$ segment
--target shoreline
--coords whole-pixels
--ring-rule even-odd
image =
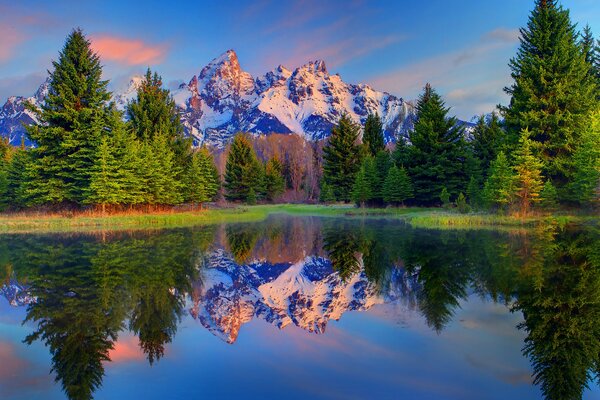
[[[589,214],[571,214],[561,213],[531,216],[523,219],[518,217],[484,213],[472,213],[466,214],[435,208],[370,208],[362,209],[349,205],[274,204],[274,205],[239,206],[230,208],[207,208],[195,211],[180,211],[176,210],[130,213],[118,213],[105,216],[86,212],[80,214],[66,215],[51,213],[0,214],[0,234],[69,232],[107,230],[111,231],[178,228],[224,223],[239,223],[258,222],[274,214],[282,214],[302,216],[385,219],[400,220],[416,228],[447,229],[525,229],[550,223],[566,224],[570,223],[587,224],[598,224],[600,217]]]

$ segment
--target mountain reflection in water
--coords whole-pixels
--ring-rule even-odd
[[[53,374],[71,400],[92,398],[110,364],[110,353],[121,333],[133,332],[150,365],[159,361],[176,334],[183,316],[190,315],[207,330],[227,343],[236,343],[243,325],[257,318],[281,329],[291,324],[314,334],[325,334],[329,320],[339,320],[346,311],[364,311],[377,304],[393,303],[401,310],[420,313],[430,328],[441,336],[461,304],[474,294],[522,313],[524,321],[517,327],[527,333],[522,353],[530,359],[535,382],[547,399],[580,398],[587,384],[593,384],[600,365],[600,241],[597,227],[581,228],[550,226],[533,231],[505,233],[490,231],[442,231],[414,229],[396,221],[274,216],[263,222],[147,232],[47,235],[6,235],[0,237],[0,263],[6,271],[1,292],[13,306],[27,306],[26,321],[33,331],[23,340],[29,344],[40,340],[51,352]]]

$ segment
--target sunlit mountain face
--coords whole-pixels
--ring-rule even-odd
[[[46,354],[46,361],[34,364],[49,369],[68,398],[120,397],[122,388],[112,375],[131,363],[130,378],[134,381],[163,368],[194,370],[194,363],[184,366],[187,353],[203,368],[202,358],[219,370],[222,358],[241,364],[256,362],[253,348],[282,355],[298,365],[326,357],[351,357],[357,368],[403,368],[413,364],[415,374],[424,359],[433,365],[456,362],[456,371],[439,370],[449,386],[465,384],[453,373],[485,363],[470,352],[485,354],[504,366],[499,381],[471,371],[468,379],[479,379],[497,387],[499,394],[525,398],[538,395],[539,385],[560,386],[564,394],[581,394],[594,373],[600,352],[600,316],[599,243],[597,230],[566,227],[515,233],[417,230],[397,221],[274,216],[260,223],[204,226],[190,229],[138,232],[35,235],[7,235],[0,237],[0,263],[5,274],[0,293],[4,296],[5,332],[15,332],[0,336],[0,351],[9,344],[20,351],[15,354],[14,369],[36,354]],[[416,389],[401,380],[381,383],[382,394],[394,388],[415,395],[429,393],[430,388]],[[288,371],[261,363],[256,373],[290,378]],[[338,369],[319,367],[313,373],[328,375],[333,383],[342,375]],[[498,350],[483,339],[492,334],[511,342]],[[285,345],[301,349],[319,347],[322,358],[305,350],[290,355],[280,346]],[[361,390],[372,388],[373,378],[363,373]],[[0,388],[9,387],[6,375],[0,374]],[[245,389],[259,396],[264,386]],[[451,354],[466,352],[457,362]],[[18,387],[7,398],[19,398]],[[216,379],[208,373],[206,386]],[[352,324],[356,318],[366,319],[359,325]],[[466,398],[459,393],[448,398]],[[388,357],[401,351],[403,356]],[[532,373],[538,385],[532,385]]]

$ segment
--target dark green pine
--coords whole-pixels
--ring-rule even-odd
[[[529,129],[538,153],[544,164],[544,175],[552,179],[560,193],[573,172],[573,153],[580,141],[581,129],[587,124],[590,111],[597,105],[596,95],[597,91],[595,79],[589,74],[590,68],[579,43],[575,25],[570,20],[569,11],[562,8],[556,0],[537,0],[526,27],[521,29],[520,47],[516,56],[510,62],[511,75],[514,81],[512,85],[504,90],[511,96],[510,104],[502,109],[509,134],[513,143],[517,143],[520,132],[524,129]]]
[[[41,110],[34,110],[38,115],[40,124],[28,128],[28,135],[37,145],[32,151],[35,161],[30,168],[31,181],[25,189],[31,204],[81,203],[84,199],[90,183],[90,174],[97,148],[105,134],[108,123],[110,93],[106,89],[107,81],[101,80],[102,68],[98,55],[91,50],[90,43],[80,29],[75,29],[68,37],[57,61],[52,62],[54,69],[50,74],[49,93]]]
[[[360,127],[353,122],[348,115],[344,114],[341,117],[337,125],[333,128],[327,143],[323,150],[323,176],[327,184],[331,186],[337,200],[348,202],[350,197],[355,180],[361,164],[361,149],[358,143],[360,130]]]
[[[369,114],[366,119],[364,127],[363,140],[363,144],[367,147],[368,151],[371,156],[375,156],[378,152],[384,150],[385,145],[382,121],[377,113],[373,114]]]
[[[246,201],[252,193],[255,198],[259,196],[263,189],[262,185],[264,181],[263,176],[264,172],[261,164],[258,160],[249,138],[247,135],[239,133],[234,138],[229,150],[225,171],[225,179],[226,199],[235,201],[238,200]]]

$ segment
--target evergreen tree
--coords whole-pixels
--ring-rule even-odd
[[[427,84],[417,104],[417,120],[414,130],[410,134],[410,141],[412,145],[408,148],[410,157],[407,161],[406,167],[414,185],[416,203],[430,205],[437,203],[442,187],[446,187],[451,196],[457,196],[459,192],[465,191],[468,180],[468,175],[464,165],[467,159],[467,146],[463,136],[463,128],[459,127],[455,117],[447,118],[448,111],[439,95]]]
[[[410,161],[410,147],[404,138],[400,137],[396,143],[394,151],[392,153],[392,159],[396,166],[400,167],[405,165],[409,165]]]
[[[477,175],[483,178],[486,174],[490,164],[495,158],[504,145],[504,132],[500,125],[498,117],[494,112],[488,122],[485,117],[481,115],[472,133],[472,138],[470,145],[472,149],[473,155],[478,162],[479,172]]]
[[[184,169],[190,162],[191,154],[191,140],[183,137],[183,126],[180,119],[175,102],[172,98],[169,90],[163,88],[162,78],[155,72],[154,73],[148,68],[144,77],[137,88],[136,96],[127,106],[126,111],[132,130],[138,139],[144,143],[163,143],[169,149],[159,149],[159,157],[163,162],[172,163],[174,167],[173,172],[177,173],[170,178],[180,182],[173,184],[176,186],[181,182]],[[166,162],[164,156],[171,160]]]
[[[540,195],[543,185],[543,180],[541,174],[542,163],[532,154],[532,144],[529,138],[530,133],[525,129],[521,134],[515,158],[515,171],[516,195],[520,204],[521,216],[527,216],[531,203],[540,202]]]
[[[363,164],[356,176],[355,182],[352,189],[351,195],[351,199],[355,202],[361,207],[363,207],[367,201],[371,200],[372,196],[372,190],[368,175],[367,174],[366,166]]]
[[[361,151],[358,143],[360,128],[352,121],[348,115],[344,114],[340,119],[337,126],[333,127],[328,141],[323,150],[323,157],[324,161],[323,170],[323,178],[333,189],[336,199],[345,201],[349,201],[354,183],[361,164]]]
[[[284,192],[285,186],[285,180],[283,176],[283,167],[281,163],[277,157],[272,157],[267,163],[265,169],[266,199],[272,201]]]
[[[450,195],[446,187],[444,186],[439,196],[440,201],[441,201],[443,206],[445,207],[449,207],[450,205]]]
[[[395,204],[404,203],[404,201],[413,197],[413,187],[409,177],[405,169],[392,166],[389,170],[383,186],[383,197],[385,202],[388,203]]]
[[[600,112],[595,112],[590,119],[591,124],[582,131],[582,141],[579,147],[575,150],[574,159],[574,173],[570,187],[571,195],[580,205],[592,205],[600,203]]]
[[[109,109],[107,103],[111,95],[106,89],[107,81],[101,81],[102,69],[98,55],[91,50],[90,43],[78,28],[69,34],[57,61],[52,62],[54,69],[50,74],[49,92],[40,110],[31,108],[38,116],[39,124],[27,128],[29,138],[37,144],[32,150],[35,161],[31,163],[29,173],[32,179],[26,189],[32,204],[57,203],[79,203],[83,201],[90,184],[90,174],[97,148],[100,144],[107,128]]]
[[[375,165],[376,175],[372,182],[373,194],[373,200],[382,204],[384,196],[384,191],[383,189],[385,180],[391,167],[393,163],[389,153],[385,150],[381,150],[375,155],[375,159],[374,163]]]
[[[26,207],[28,203],[28,198],[25,190],[28,185],[30,177],[28,173],[31,169],[30,165],[32,164],[32,152],[28,151],[21,147],[12,154],[10,161],[6,167],[6,181],[4,205],[13,208],[18,209]]]
[[[250,187],[250,188],[247,195],[246,201],[248,205],[255,205],[257,202],[257,196],[254,187]]]
[[[200,155],[197,152],[193,153],[188,167],[184,174],[184,201],[196,204],[201,204],[210,200],[207,185],[208,187],[207,177],[204,173],[202,166],[203,162]]]
[[[485,201],[492,206],[506,207],[511,203],[514,197],[515,189],[514,175],[505,154],[501,151],[493,162],[491,163],[487,180],[486,180],[482,194]]]
[[[335,195],[331,186],[329,185],[323,180],[321,185],[320,192],[319,201],[323,203],[331,203],[336,201]]]
[[[86,200],[91,203],[101,205],[103,214],[106,212],[106,206],[119,204],[122,200],[119,196],[120,188],[118,180],[117,181],[120,166],[118,160],[116,160],[111,149],[111,143],[109,137],[104,137],[97,151],[96,163],[92,169],[90,188],[89,187],[90,194]]]
[[[456,202],[456,206],[459,211],[459,212],[464,214],[469,212],[470,211],[470,207],[467,203],[466,198],[462,192],[458,195]]]
[[[363,144],[367,147],[368,151],[371,156],[375,156],[379,152],[384,150],[385,146],[384,136],[383,131],[383,126],[380,118],[378,114],[369,114],[365,122],[363,138]]]
[[[550,179],[547,179],[540,193],[540,204],[543,209],[550,211],[556,210],[558,207],[558,196],[557,191]]]
[[[557,0],[536,0],[535,7],[531,14],[526,28],[521,29],[520,47],[516,56],[510,63],[511,73],[514,83],[504,90],[512,97],[509,106],[502,108],[507,126],[514,143],[523,129],[529,129],[534,148],[544,165],[544,175],[551,179],[560,188],[565,186],[573,171],[573,151],[580,141],[581,128],[587,123],[589,113],[596,105],[596,81],[589,73],[589,66],[577,40],[577,33],[570,19],[568,11],[559,6]]]
[[[225,180],[226,198],[229,200],[240,200],[244,201],[248,199],[250,190],[252,189],[256,198],[262,187],[262,167],[251,144],[248,136],[240,133],[235,136],[230,148],[226,163]]]
[[[480,207],[482,202],[481,193],[481,187],[478,181],[478,179],[473,176],[470,177],[469,183],[467,187],[467,196],[470,207],[476,208]]]
[[[590,26],[586,25],[584,28],[580,44],[582,51],[584,55],[589,68],[589,74],[598,81],[596,82],[600,84],[600,57],[599,50],[596,39],[594,37]]]

